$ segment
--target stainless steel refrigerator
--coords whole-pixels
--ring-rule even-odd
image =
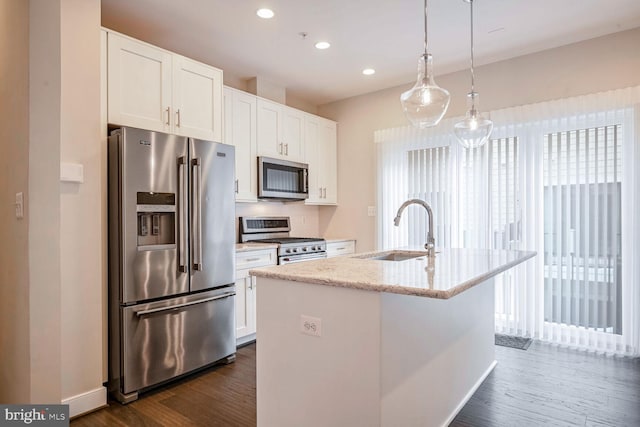
[[[109,390],[115,398],[124,403],[137,399],[138,392],[176,377],[219,361],[232,361],[235,357],[235,255],[234,146],[131,128],[123,127],[112,132],[108,142],[109,231]]]

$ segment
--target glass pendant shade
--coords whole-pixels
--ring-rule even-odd
[[[450,100],[450,95],[448,91],[438,86],[434,81],[432,69],[432,55],[426,53],[419,58],[417,82],[414,87],[401,95],[401,102],[404,113],[413,126],[420,128],[425,128],[437,125],[446,113]]]
[[[493,122],[479,113],[476,107],[478,100],[478,94],[475,92],[470,92],[468,95],[469,108],[464,119],[458,122],[454,126],[454,134],[465,148],[476,148],[485,144],[490,136],[493,129]]]

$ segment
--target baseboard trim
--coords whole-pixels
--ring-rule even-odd
[[[497,360],[494,360],[483,374],[465,396],[443,424],[443,426],[447,426],[452,423],[453,420],[466,404],[480,386],[487,377],[490,374],[497,364]]]
[[[256,335],[257,334],[253,333],[236,339],[236,346],[239,347],[249,344],[255,341],[256,339]]]
[[[107,396],[106,387],[100,387],[62,400],[62,402],[60,403],[69,405],[69,416],[72,418],[101,408],[107,406]]]

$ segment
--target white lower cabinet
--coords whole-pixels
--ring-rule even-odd
[[[263,267],[277,264],[277,256],[276,249],[258,249],[254,250],[241,252],[236,253],[236,279],[235,283],[236,289],[236,338],[237,346],[255,340],[256,326],[256,278],[249,275],[249,271],[253,268]]]
[[[328,240],[326,243],[327,258],[351,254],[355,253],[355,240],[338,240],[334,241]]]

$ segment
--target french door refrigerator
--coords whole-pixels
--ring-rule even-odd
[[[124,127],[112,132],[108,143],[109,243],[109,390],[115,398],[124,403],[137,399],[139,391],[219,361],[229,362],[235,360],[235,288],[234,284],[235,256],[234,146],[132,128]]]

